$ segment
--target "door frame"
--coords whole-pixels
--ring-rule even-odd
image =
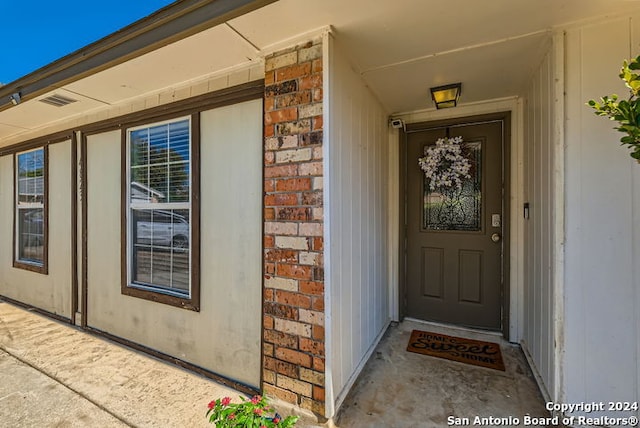
[[[501,300],[501,332],[508,341],[510,337],[510,266],[511,250],[510,245],[511,209],[511,136],[512,128],[510,111],[477,115],[438,120],[418,122],[407,124],[399,133],[400,140],[399,173],[399,219],[400,241],[398,258],[399,262],[399,316],[401,320],[406,317],[407,297],[407,181],[408,162],[406,158],[407,150],[407,134],[415,132],[457,126],[463,126],[489,122],[501,121],[503,125],[502,152],[502,175],[503,185],[502,190],[503,236]]]

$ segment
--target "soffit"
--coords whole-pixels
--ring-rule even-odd
[[[87,95],[108,104],[114,104],[171,86],[181,82],[185,82],[242,64],[258,60],[258,52],[226,25],[220,25],[147,54],[136,58],[105,71],[65,86],[65,88],[74,92]]]
[[[48,106],[34,99],[0,112],[0,138],[26,133],[90,111],[96,111],[213,76],[241,67],[256,64],[275,47],[313,29],[332,26],[338,44],[389,113],[419,110],[433,107],[429,97],[429,87],[459,81],[463,83],[462,104],[491,99],[520,95],[527,80],[541,60],[553,28],[577,21],[605,18],[640,8],[640,2],[624,0],[489,0],[482,2],[463,0],[281,0],[108,69],[73,82],[38,98],[58,93],[80,100],[65,107]]]
[[[433,107],[428,88],[462,81],[461,104],[491,99],[496,99],[517,96],[536,63],[531,61],[541,59],[547,47],[547,34],[539,34],[531,37],[518,39],[503,45],[487,45],[468,50],[460,54],[439,55],[427,60],[376,70],[366,73],[365,80],[392,113],[407,112]]]
[[[638,1],[618,0],[490,0],[479,2],[464,0],[395,0],[391,1],[373,0],[281,0],[251,13],[234,19],[228,22],[253,43],[263,49],[294,34],[303,33],[309,29],[329,24],[340,34],[355,63],[362,72],[379,67],[424,56],[544,31],[560,25],[585,19],[619,13],[638,5]],[[278,25],[264,26],[266,22],[277,22]]]
[[[7,137],[18,134],[27,134],[33,130],[88,113],[92,113],[160,92],[165,89],[184,86],[191,82],[232,69],[261,62],[257,50],[228,26],[222,24],[123,63],[71,83],[13,107],[0,112],[0,138]],[[50,106],[38,101],[55,94],[59,94],[77,100],[77,102],[61,107]]]
[[[0,112],[0,138],[20,133],[24,133],[35,128],[40,125],[66,119],[70,117],[103,107],[104,104],[92,98],[79,94],[61,88],[46,94],[38,98],[38,100],[54,95],[60,95],[77,101],[62,107],[57,107],[35,100],[28,102],[22,103],[9,109]]]
[[[337,41],[349,57],[353,65],[390,114],[433,108],[429,92],[430,87],[448,83],[463,82],[462,104],[486,100],[520,95],[527,80],[541,61],[555,28],[596,19],[603,19],[639,9],[640,2],[633,0],[490,0],[479,2],[464,0],[405,0],[383,1],[359,0],[282,0],[232,20],[228,23],[263,51],[296,33],[303,33],[310,28],[330,24],[335,31]],[[265,28],[259,23],[279,21],[280,25]]]

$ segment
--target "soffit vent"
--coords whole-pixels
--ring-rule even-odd
[[[77,100],[63,96],[58,94],[54,94],[54,95],[41,99],[39,101],[44,103],[58,107],[60,107],[76,102]]]

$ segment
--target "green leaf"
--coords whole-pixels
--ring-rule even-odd
[[[624,136],[626,137],[623,137],[619,140],[624,144],[632,144],[634,140],[633,137],[629,136]]]
[[[632,70],[640,70],[640,62],[638,62],[638,59],[633,59],[629,64],[629,68]]]
[[[594,114],[604,117],[608,117],[611,120],[617,122],[619,126],[613,128],[625,134],[620,140],[621,144],[630,146],[632,150],[630,154],[634,159],[640,159],[640,72],[640,54],[637,57],[629,60],[623,60],[621,69],[618,76],[624,81],[625,85],[629,90],[628,99],[623,99],[619,101],[616,94],[601,97],[600,100],[591,99],[586,102],[587,105],[594,109]]]

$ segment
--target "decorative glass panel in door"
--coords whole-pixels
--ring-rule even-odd
[[[467,176],[461,176],[462,182],[460,187],[456,186],[436,187],[432,189],[431,180],[424,175],[423,180],[423,229],[429,230],[452,231],[481,231],[481,216],[482,194],[481,171],[482,145],[481,141],[462,142],[462,156],[471,164]]]

